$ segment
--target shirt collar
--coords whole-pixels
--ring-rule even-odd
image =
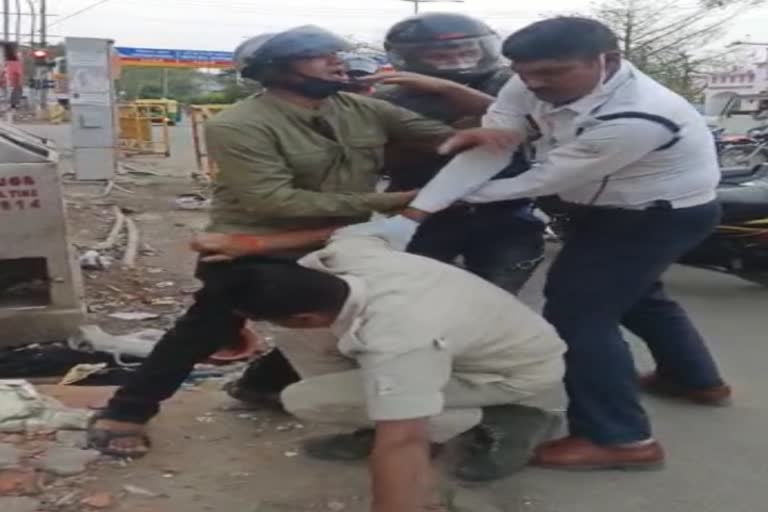
[[[332,96],[322,103],[319,108],[315,109],[307,108],[284,99],[274,94],[273,95],[266,91],[262,94],[264,99],[276,106],[283,111],[287,111],[306,119],[310,119],[329,114],[333,112],[336,108],[336,96]]]
[[[634,75],[635,67],[628,61],[622,60],[619,68],[616,72],[599,90],[589,94],[571,103],[559,106],[550,106],[551,113],[567,110],[571,111],[579,115],[587,115],[593,112],[596,108],[600,106],[621,86]]]
[[[358,278],[351,276],[345,276],[337,275],[336,277],[344,280],[349,285],[349,295],[336,319],[330,327],[331,331],[339,338],[355,328],[358,321],[366,307],[367,297],[367,291],[364,281]]]

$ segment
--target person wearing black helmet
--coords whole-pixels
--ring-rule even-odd
[[[492,102],[493,98],[513,74],[501,55],[501,38],[482,21],[461,14],[441,13],[428,13],[409,18],[398,23],[389,30],[385,42],[385,48],[396,73],[377,75],[378,83],[385,85],[373,95],[397,105],[455,126],[479,126],[480,119]],[[465,268],[514,294],[518,293],[536,269],[542,258],[544,247],[544,224],[533,215],[531,200],[514,200],[478,205],[458,204],[434,216],[424,223],[408,249],[413,252],[451,263],[462,257]],[[386,172],[391,180],[391,190],[411,190],[425,186],[451,158],[430,152],[404,149],[395,145],[387,153]],[[498,178],[511,176],[528,168],[530,156],[525,148],[515,154],[509,167]],[[467,87],[484,94],[470,96]]]
[[[340,54],[351,46],[338,36],[315,26],[304,26],[274,34],[264,34],[241,43],[235,53],[236,64],[243,78],[259,81],[267,91],[249,97],[214,117],[205,127],[207,150],[218,166],[207,232],[219,233],[262,234],[349,224],[368,219],[373,212],[392,212],[405,206],[415,195],[411,192],[376,193],[374,187],[382,166],[384,145],[401,139],[434,148],[454,131],[445,125],[381,101],[354,94],[340,94],[349,84]],[[117,391],[89,432],[91,444],[102,452],[120,456],[141,456],[150,448],[143,427],[159,410],[159,404],[176,392],[195,364],[238,339],[245,319],[226,308],[213,288],[217,265],[239,265],[235,263],[199,264],[197,275],[204,284],[190,309],[160,341],[133,378]],[[299,377],[278,350],[264,357],[251,372],[249,392],[262,398],[274,396]],[[295,268],[297,259],[311,249],[288,251],[248,260]]]
[[[681,306],[668,295],[661,278],[670,266],[709,235],[721,218],[715,192],[721,176],[709,127],[690,103],[622,59],[618,37],[607,25],[584,17],[557,17],[533,23],[508,37],[503,48],[518,74],[502,91],[484,119],[484,128],[460,132],[446,146],[454,149],[468,145],[474,148],[457,156],[424,188],[403,215],[377,220],[354,229],[371,233],[383,233],[404,245],[423,219],[460,199],[473,202],[556,195],[568,212],[563,246],[549,271],[546,284],[544,314],[567,343],[565,383],[569,398],[568,412],[569,436],[539,446],[532,463],[562,470],[655,469],[663,467],[666,454],[652,432],[651,422],[639,398],[639,389],[715,407],[729,403],[732,394],[702,336]],[[504,166],[517,144],[526,139],[529,117],[541,127],[537,162],[530,170],[510,179],[487,181]],[[622,326],[644,341],[656,362],[655,371],[639,377]],[[506,135],[506,151],[493,151],[476,145],[486,139],[495,145]]]
[[[493,97],[513,74],[500,55],[500,37],[484,23],[467,16],[456,14],[429,13],[406,19],[390,29],[384,46],[396,71],[377,74],[369,78],[369,82],[383,85],[373,96],[452,125],[479,126],[479,119],[493,101]],[[421,226],[407,251],[454,264],[461,256],[465,269],[516,295],[542,260],[544,224],[532,215],[532,203],[528,200],[515,200],[478,206],[456,205],[433,216]],[[390,190],[410,190],[422,187],[451,159],[435,152],[394,144],[386,150],[385,171],[391,179]],[[373,430],[360,430],[351,434],[334,435],[308,440],[304,449],[315,458],[327,460],[356,460],[366,458],[372,450]],[[515,439],[534,439],[540,437],[546,422],[522,419],[527,412],[522,408]],[[498,465],[472,463],[458,466],[457,475],[481,475],[487,479],[499,478]],[[526,150],[520,150],[500,178],[524,171],[529,165]],[[498,443],[497,457],[520,458],[508,450],[509,443]],[[494,441],[492,437],[480,435],[490,445]]]

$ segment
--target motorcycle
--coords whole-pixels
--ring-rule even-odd
[[[739,168],[723,169],[723,175],[717,191],[718,198],[723,210],[722,222],[709,237],[678,261],[684,265],[726,273],[768,287],[768,164],[749,169]],[[548,213],[550,223],[547,231],[548,239],[559,241],[567,230],[568,213]],[[553,211],[545,206],[544,211]]]
[[[721,166],[726,167],[753,167],[768,163],[768,125],[750,129],[745,135],[725,135],[721,129],[713,132]]]
[[[717,194],[723,210],[723,219],[712,235],[683,257],[679,263],[687,265],[727,273],[768,287],[768,165],[761,165],[748,172],[724,172]]]

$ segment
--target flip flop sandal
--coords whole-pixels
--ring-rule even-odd
[[[128,432],[118,432],[106,429],[95,427],[95,422],[105,418],[97,415],[90,420],[87,431],[87,439],[88,447],[96,450],[105,455],[120,458],[141,458],[147,454],[152,445],[151,440],[148,435],[144,433]],[[140,439],[144,444],[147,449],[134,451],[126,450],[118,450],[110,447],[112,441],[126,438]]]

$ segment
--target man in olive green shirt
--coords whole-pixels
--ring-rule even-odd
[[[211,119],[206,128],[207,147],[220,170],[217,176],[209,230],[224,233],[264,233],[367,220],[372,211],[386,212],[400,209],[407,205],[410,193],[375,193],[374,187],[383,165],[383,149],[388,142],[434,144],[452,132],[446,126],[380,100],[342,93],[324,100],[315,108],[309,108],[273,91],[248,98]]]
[[[368,218],[372,212],[391,212],[405,207],[415,195],[409,192],[376,194],[374,187],[383,164],[383,148],[390,140],[436,147],[453,132],[449,127],[378,100],[340,93],[346,83],[343,64],[337,53],[348,49],[347,42],[317,27],[306,26],[275,34],[266,34],[244,42],[235,53],[243,77],[260,81],[268,91],[247,99],[216,116],[206,128],[207,148],[219,169],[216,179],[209,232],[257,234],[355,223]],[[173,395],[197,363],[239,338],[245,319],[229,309],[216,275],[222,265],[266,263],[294,268],[301,253],[295,252],[217,264],[201,264],[197,274],[204,284],[191,307],[164,336],[132,379],[119,389],[89,431],[89,444],[107,454],[136,457],[146,453],[150,444],[143,427],[159,410],[159,403]],[[251,373],[257,374],[262,393],[277,392],[299,378],[279,351],[272,351]]]

